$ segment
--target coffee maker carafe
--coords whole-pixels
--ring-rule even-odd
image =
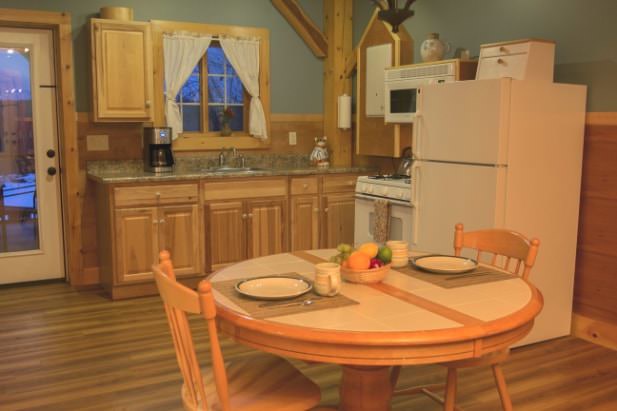
[[[145,127],[143,134],[144,160],[145,170],[157,173],[169,172],[173,171],[174,161],[171,146],[171,128],[167,127]]]

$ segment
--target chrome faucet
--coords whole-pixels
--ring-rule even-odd
[[[219,167],[225,167],[227,164],[227,157],[226,153],[231,152],[231,154],[234,159],[238,157],[238,150],[234,147],[228,147],[230,148],[223,147],[221,151],[218,156],[218,159]],[[241,156],[241,159],[243,159],[243,156]]]

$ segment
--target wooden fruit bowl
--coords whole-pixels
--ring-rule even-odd
[[[389,272],[392,264],[388,264],[381,267],[370,269],[353,269],[346,267],[341,266],[341,275],[344,280],[355,283],[365,283],[363,284],[376,283],[381,282]]]

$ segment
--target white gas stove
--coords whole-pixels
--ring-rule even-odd
[[[357,179],[355,190],[355,214],[354,241],[356,245],[374,241],[375,205],[376,200],[386,200],[389,205],[389,228],[388,239],[395,240],[402,240],[410,242],[412,237],[412,214],[413,208],[411,202],[411,179],[407,176],[388,176],[379,175],[375,176],[362,176]]]
[[[407,176],[390,176],[378,175],[376,176],[362,176],[358,178],[355,189],[356,195],[363,198],[380,198],[394,201],[391,202],[403,205],[410,205],[411,197],[411,179]]]

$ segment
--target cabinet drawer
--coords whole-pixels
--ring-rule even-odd
[[[315,175],[310,177],[292,177],[290,185],[291,195],[308,194],[318,194],[318,179]]]
[[[324,176],[323,185],[323,193],[354,191],[357,178],[357,175],[344,175],[340,176]]]
[[[494,78],[510,77],[514,79],[525,79],[525,72],[528,60],[528,56],[525,54],[520,54],[518,55],[513,55],[497,57],[481,58],[479,62],[478,69],[477,78],[483,79]]]
[[[120,207],[127,206],[157,205],[198,202],[198,184],[175,184],[173,185],[132,186],[128,187],[118,187],[114,188],[114,205]]]
[[[259,197],[286,196],[288,191],[287,188],[287,178],[274,178],[262,179],[250,178],[242,181],[227,181],[225,180],[213,182],[205,182],[203,188],[203,193],[204,201],[227,199],[239,199]]]
[[[521,42],[517,43],[510,43],[498,44],[494,45],[482,46],[480,52],[480,58],[487,57],[507,56],[514,54],[525,54],[529,52],[530,44],[529,42]]]

